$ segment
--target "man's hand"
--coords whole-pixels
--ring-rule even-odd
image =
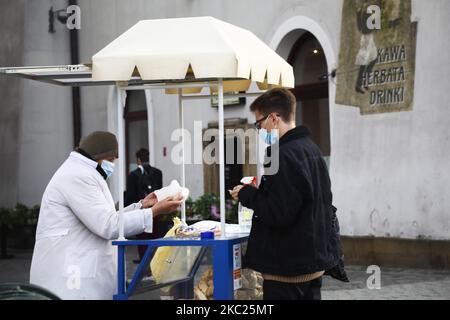
[[[233,190],[229,190],[230,193],[233,199],[238,200],[238,196],[239,192],[244,186],[242,185],[238,185],[233,188]]]
[[[183,198],[182,196],[178,196],[176,197],[169,197],[154,204],[152,208],[153,214],[154,217],[161,214],[168,214],[173,212],[177,210],[183,202]]]
[[[158,201],[157,202],[157,198],[154,192],[152,192],[146,197],[142,200],[142,207],[145,208],[150,208],[154,206]]]

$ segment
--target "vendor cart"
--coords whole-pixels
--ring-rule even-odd
[[[216,239],[180,238],[166,238],[154,240],[137,240],[113,241],[113,245],[118,245],[118,293],[114,297],[115,300],[126,300],[133,294],[137,284],[147,270],[149,265],[151,254],[156,247],[171,246],[185,246],[211,248],[213,256],[213,264],[214,276],[213,280],[214,288],[214,299],[221,300],[230,300],[234,298],[235,284],[235,271],[241,272],[240,257],[236,257],[234,253],[239,252],[241,244],[247,241],[248,234],[235,234]],[[125,247],[142,245],[147,246],[146,252],[137,269],[128,287],[125,280]],[[166,283],[162,285],[174,285],[178,283],[187,282],[193,278],[194,274],[190,273],[185,279],[180,279],[171,283]],[[184,298],[189,298],[189,296],[184,296]],[[195,266],[198,266],[199,260]],[[196,271],[197,267],[192,270]]]
[[[225,231],[225,173],[224,150],[224,97],[256,97],[269,87],[294,87],[293,69],[286,61],[249,31],[211,17],[195,17],[189,18],[146,20],[140,21],[92,57],[92,62],[88,64],[57,66],[0,68],[0,73],[63,86],[115,85],[115,102],[118,119],[119,163],[119,239],[112,244],[118,247],[118,291],[114,299],[126,299],[132,294],[140,275],[147,265],[153,249],[160,246],[207,246],[213,249],[214,286],[215,284],[214,299],[232,299],[233,285],[232,253],[233,247],[246,241],[248,235],[227,235]],[[218,118],[220,202],[221,237],[213,240],[187,239],[127,240],[124,236],[122,211],[124,207],[123,194],[126,171],[125,167],[124,100],[125,93],[131,90],[163,90],[168,94],[177,94],[179,99],[179,127],[184,130],[184,101],[198,99],[211,99],[214,95],[218,101]],[[125,247],[145,245],[148,249],[130,285],[126,289],[125,272]],[[180,175],[182,187],[186,186],[184,151]],[[255,81],[260,91],[247,92],[251,86]],[[182,205],[181,220],[186,220],[185,209]],[[181,143],[184,147],[184,136]]]

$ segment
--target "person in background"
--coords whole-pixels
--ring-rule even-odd
[[[154,191],[163,188],[162,184],[163,178],[161,170],[151,166],[149,163],[149,150],[142,148],[136,152],[136,159],[138,167],[129,174],[127,181],[127,186],[125,194],[125,205],[129,205],[138,201],[146,197]],[[160,218],[155,218],[153,226],[153,233],[142,233],[136,236],[136,238],[141,240],[146,239],[153,239],[162,237],[165,234],[160,234],[165,231],[160,229]],[[146,246],[138,246],[138,251],[139,259],[134,261],[137,264],[145,254]]]

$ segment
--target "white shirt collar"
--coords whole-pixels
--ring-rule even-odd
[[[80,161],[90,166],[91,167],[96,168],[98,164],[94,161],[90,159],[75,151],[73,151],[70,153],[70,157]]]

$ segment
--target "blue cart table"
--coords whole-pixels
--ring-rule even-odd
[[[213,298],[216,300],[231,300],[234,298],[233,261],[233,246],[248,241],[248,234],[232,234],[225,237],[219,237],[215,239],[179,238],[164,238],[152,240],[135,240],[113,241],[112,244],[118,247],[118,290],[117,294],[113,296],[113,300],[126,300],[131,296],[143,270],[148,267],[153,250],[158,247],[169,246],[192,246],[211,247],[213,256],[213,279],[214,289]],[[138,266],[130,285],[126,289],[126,284],[125,265],[126,261],[125,256],[125,248],[128,246],[147,246],[146,252]]]

